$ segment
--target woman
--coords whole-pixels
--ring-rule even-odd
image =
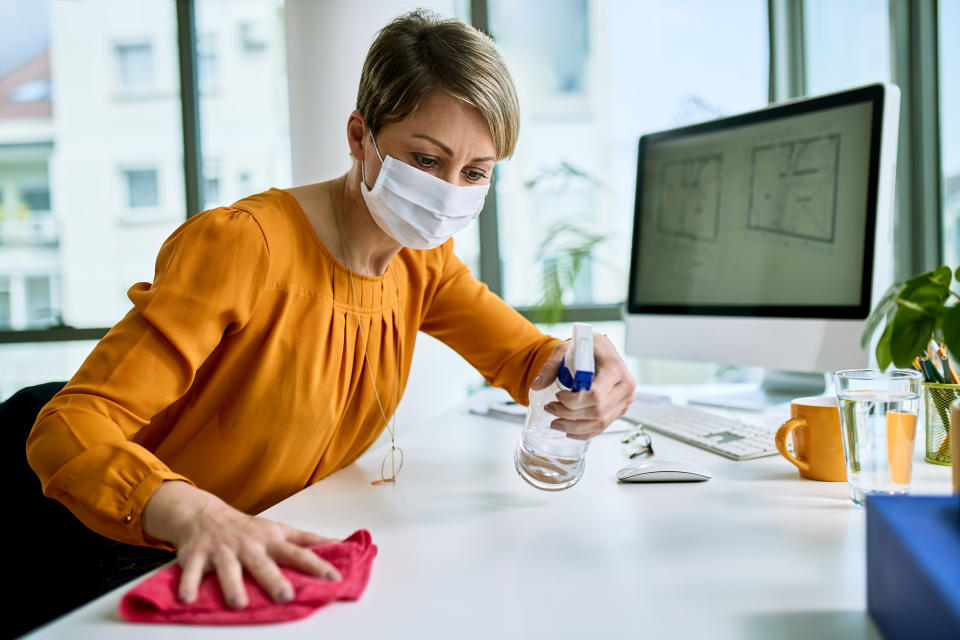
[[[176,550],[183,572],[178,594],[186,602],[194,601],[202,574],[215,570],[227,604],[242,608],[248,600],[241,581],[244,569],[280,603],[294,596],[277,567],[284,564],[335,581],[337,571],[305,548],[327,539],[249,514],[256,513],[347,465],[369,448],[388,424],[407,379],[417,330],[425,331],[453,347],[493,383],[524,402],[531,384],[538,389],[552,382],[567,344],[544,335],[478,282],[452,252],[450,236],[478,215],[496,162],[511,155],[518,133],[518,104],[508,70],[488,37],[465,25],[416,12],[397,19],[378,33],[363,67],[356,109],[347,119],[347,138],[354,163],[346,176],[284,191],[275,189],[193,217],[168,238],[159,255],[153,284],[137,283],[128,291],[134,307],[101,341],[71,381],[41,412],[27,443],[28,460],[42,481],[45,495],[61,500],[88,528],[119,542]],[[624,413],[633,396],[634,382],[608,340],[596,338],[597,375],[592,392],[564,395],[549,409],[559,418],[553,425],[574,438],[591,438]],[[397,460],[386,460],[384,480],[391,481]]]

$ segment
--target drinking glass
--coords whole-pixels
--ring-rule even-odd
[[[920,371],[897,369],[883,371],[872,369],[838,371],[834,374],[851,499],[862,507],[868,494],[909,494],[921,380]]]

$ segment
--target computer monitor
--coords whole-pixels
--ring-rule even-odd
[[[892,217],[899,110],[899,88],[888,84],[876,84],[836,93],[775,104],[760,110],[642,136],[639,141],[634,225],[626,313],[626,351],[633,356],[703,361],[820,374],[838,369],[868,366],[873,353],[860,347],[864,322],[876,300],[892,281]]]

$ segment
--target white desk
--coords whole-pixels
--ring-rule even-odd
[[[344,536],[359,528],[369,529],[379,550],[367,591],[358,603],[335,603],[303,621],[263,627],[177,627],[127,624],[116,611],[123,587],[36,631],[34,638],[326,638],[617,638],[880,638],[865,610],[865,513],[850,503],[846,484],[800,480],[793,466],[778,456],[737,463],[652,433],[658,457],[690,459],[711,469],[715,478],[703,484],[617,484],[613,472],[626,462],[617,434],[604,434],[591,442],[584,479],[568,492],[546,493],[530,487],[518,478],[511,461],[520,426],[456,410],[401,436],[407,460],[397,486],[370,486],[379,473],[382,450],[372,449],[355,464],[271,508],[263,515],[324,534]],[[949,493],[949,469],[917,460],[914,471],[914,493]]]

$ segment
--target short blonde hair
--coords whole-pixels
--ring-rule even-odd
[[[357,108],[369,128],[375,133],[386,123],[401,120],[413,114],[430,92],[439,90],[477,109],[488,124],[498,160],[511,156],[515,147],[519,130],[519,106],[515,88],[505,62],[495,47],[490,37],[458,20],[443,20],[429,12],[417,10],[398,17],[380,30],[368,53],[362,69],[357,99]]]

